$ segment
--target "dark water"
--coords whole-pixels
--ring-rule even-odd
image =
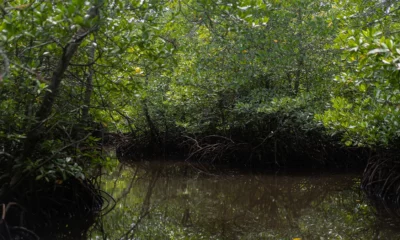
[[[291,239],[400,239],[400,231],[396,231],[396,224],[392,221],[383,221],[386,215],[378,216],[375,209],[359,188],[361,174],[338,173],[334,174],[323,173],[254,173],[231,170],[223,171],[216,171],[209,168],[182,163],[144,163],[120,166],[108,176],[103,177],[103,189],[112,195],[116,201],[115,209],[101,218],[89,234],[88,239]]]

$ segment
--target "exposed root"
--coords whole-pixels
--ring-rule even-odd
[[[364,172],[362,182],[362,187],[369,196],[376,196],[382,199],[389,199],[398,203],[400,195],[400,161],[398,152],[388,151],[382,151],[377,153],[369,159],[368,164]]]
[[[240,146],[244,144],[240,143],[236,143],[231,139],[223,136],[213,135],[208,136],[204,137],[197,139],[187,136],[184,136],[188,139],[182,144],[190,146],[189,151],[189,155],[186,160],[195,159],[199,161],[212,163],[218,160],[222,159],[226,156],[231,156],[233,152],[237,150]]]
[[[0,238],[3,240],[25,239],[28,240],[38,240],[39,238],[34,232],[22,226],[24,221],[23,216],[24,211],[22,207],[18,204],[14,202],[10,202],[7,204],[1,204],[2,208],[2,211],[0,223]],[[12,216],[8,219],[7,215],[11,215],[9,213],[11,208],[13,208]],[[15,222],[15,218],[19,218],[19,223]]]
[[[72,178],[62,183],[49,183],[37,181],[23,184],[24,189],[18,189],[18,194],[16,193],[11,197],[20,203],[18,204],[13,202],[6,205],[2,205],[0,228],[0,240],[2,235],[5,240],[11,240],[12,234],[21,234],[17,236],[38,236],[50,238],[57,238],[57,236],[63,236],[70,235],[71,229],[80,234],[86,231],[94,224],[96,217],[106,214],[114,208],[115,202],[111,196],[103,191],[99,190],[99,186],[92,181],[88,180],[83,180]],[[24,211],[17,211],[13,210],[17,206]],[[19,238],[22,239],[39,239],[32,237]]]

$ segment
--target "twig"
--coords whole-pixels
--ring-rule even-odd
[[[56,41],[53,41],[55,40],[46,42],[33,46],[25,48],[25,49],[18,54],[18,56],[20,56],[25,52],[31,49],[40,47],[44,46],[48,44],[50,44]]]
[[[4,68],[4,72],[0,74],[0,82],[6,77],[9,72],[9,60],[7,56],[4,52],[0,46],[0,56],[3,57]]]
[[[100,52],[97,58],[90,62],[85,64],[73,63],[71,61],[70,65],[73,66],[84,67],[88,67],[93,65],[98,61],[96,60],[100,59],[102,54],[100,53],[102,52]]]
[[[40,80],[42,81],[46,81],[47,83],[47,80],[44,80],[42,76],[39,76],[41,75],[37,72],[33,71],[33,70],[21,65],[14,62],[12,62],[12,64],[21,69],[24,70],[30,74],[35,76],[36,77]]]

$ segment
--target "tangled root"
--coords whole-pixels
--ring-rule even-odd
[[[363,175],[362,183],[362,187],[366,193],[370,196],[375,196],[384,199],[389,199],[392,201],[399,202],[400,196],[400,156],[398,152],[391,152],[387,151],[378,153],[374,156],[369,159],[368,163]]]
[[[0,232],[0,239],[5,240],[21,239],[32,240],[38,240],[39,238],[33,231],[29,230],[23,226],[23,217],[24,211],[22,207],[18,204],[14,202],[10,202],[7,204],[1,204],[1,209]],[[11,220],[8,216],[11,211],[12,213]],[[14,220],[19,217],[19,221]]]

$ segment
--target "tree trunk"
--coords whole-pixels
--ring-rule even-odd
[[[142,108],[147,122],[148,126],[150,129],[150,144],[154,146],[160,145],[159,144],[159,140],[160,140],[159,136],[159,132],[158,129],[152,120],[150,114],[148,107],[148,101],[147,96],[146,98],[142,100]],[[145,83],[146,89],[148,86],[148,76],[146,76]]]
[[[81,28],[72,38],[67,45],[63,48],[63,52],[58,64],[51,78],[51,82],[45,95],[41,105],[39,109],[36,113],[36,119],[37,123],[29,130],[24,146],[21,157],[22,160],[27,158],[27,157],[31,156],[38,142],[42,141],[44,130],[44,125],[50,116],[54,102],[59,91],[60,85],[62,81],[64,74],[68,67],[72,58],[78,49],[80,45],[87,35],[88,35],[93,31],[97,29],[96,26],[89,29]],[[91,19],[98,15],[98,6],[93,6],[88,13]]]

